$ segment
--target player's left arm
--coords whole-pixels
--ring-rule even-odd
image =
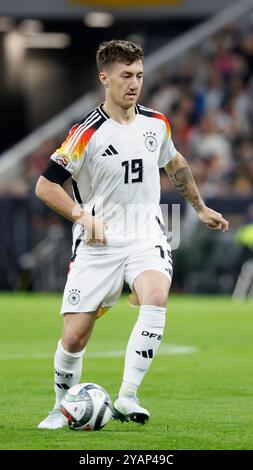
[[[218,230],[222,229],[223,233],[227,231],[230,223],[219,213],[206,206],[199,192],[195,182],[190,168],[184,157],[178,152],[177,152],[176,156],[164,167],[166,172],[181,195],[189,201],[197,213],[200,221],[207,225],[207,227],[214,230]]]

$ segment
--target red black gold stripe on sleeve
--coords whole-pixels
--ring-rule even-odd
[[[167,136],[170,137],[171,135],[171,128],[169,123],[167,119],[163,114],[156,111],[150,108],[147,108],[141,105],[137,105],[137,107],[139,114],[149,117],[158,119],[164,122],[166,126]]]
[[[96,109],[91,112],[88,116],[79,123],[73,126],[70,131],[68,136],[59,149],[55,150],[57,154],[69,161],[75,162],[83,158],[84,153],[88,143],[93,135],[103,123],[107,119]]]

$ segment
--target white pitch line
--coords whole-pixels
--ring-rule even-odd
[[[167,355],[188,354],[193,353],[198,351],[198,348],[191,346],[186,346],[180,345],[173,344],[169,345],[161,345],[157,355]],[[17,354],[12,354],[0,355],[0,361],[17,360],[26,360],[37,359],[39,360],[52,359],[53,354],[44,353],[26,354],[19,353]],[[118,351],[107,351],[87,352],[84,357],[91,358],[104,358],[125,357],[125,351],[122,350]]]

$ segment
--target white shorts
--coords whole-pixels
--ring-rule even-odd
[[[171,283],[172,273],[172,268],[171,249],[164,235],[155,240],[139,241],[122,247],[88,246],[80,243],[75,259],[70,262],[70,268],[63,296],[61,314],[94,311],[101,307],[109,307],[115,304],[120,297],[124,282],[127,282],[131,290],[133,290],[133,285],[136,278],[139,274],[147,270],[156,270],[164,274]]]

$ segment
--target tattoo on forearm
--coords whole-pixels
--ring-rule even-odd
[[[183,167],[179,169],[173,174],[169,174],[175,186],[183,197],[187,199],[192,204],[193,208],[197,211],[202,208],[204,204],[196,185],[189,167]]]

